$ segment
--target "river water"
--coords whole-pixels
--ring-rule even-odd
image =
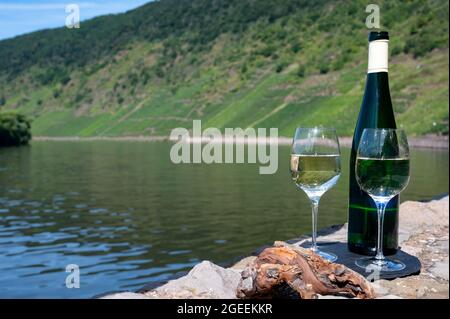
[[[310,208],[305,194],[296,189],[289,176],[289,146],[279,146],[279,169],[275,175],[259,175],[259,164],[173,164],[169,157],[171,144],[164,142],[125,142],[109,141],[51,142],[34,142],[28,147],[0,149],[0,298],[88,298],[107,292],[122,290],[136,290],[149,283],[161,283],[187,270],[200,261],[205,259],[224,265],[264,244],[295,237],[310,232]],[[409,186],[402,194],[401,201],[425,199],[448,191],[448,150],[412,150],[412,176]],[[348,160],[349,149],[342,149],[343,173],[337,185],[323,196],[319,211],[319,227],[345,223],[347,215]],[[66,265],[77,264],[80,270],[80,288],[67,289],[65,282],[67,276]]]

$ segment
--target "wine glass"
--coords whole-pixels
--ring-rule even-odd
[[[405,131],[398,129],[365,129],[362,134],[357,153],[355,170],[357,182],[363,191],[367,192],[376,204],[377,210],[378,231],[376,257],[362,258],[357,260],[355,265],[367,269],[371,267],[380,271],[398,271],[404,269],[405,265],[401,262],[397,260],[385,258],[383,254],[383,224],[385,209],[389,201],[405,189],[409,181],[409,149]]]
[[[331,253],[319,250],[316,243],[317,231],[317,218],[319,202],[322,195],[329,189],[334,186],[339,178],[341,172],[340,151],[338,139],[334,128],[314,127],[316,128],[297,128],[293,139],[291,153],[290,166],[291,176],[297,187],[304,191],[310,200],[312,208],[312,241],[311,250],[328,260],[333,261],[337,260],[337,256]]]

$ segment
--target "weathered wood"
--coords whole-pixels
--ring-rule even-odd
[[[374,292],[370,284],[364,277],[343,265],[329,262],[311,250],[281,242],[275,242],[274,247],[266,248],[242,273],[242,277],[236,293],[239,298],[271,298],[286,295],[286,288],[289,287],[290,292],[302,299],[310,299],[317,298],[317,295],[333,295],[349,297],[355,297],[363,299],[374,298]]]

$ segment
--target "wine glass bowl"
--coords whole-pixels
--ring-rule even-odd
[[[375,201],[377,208],[378,236],[377,237],[377,252],[375,257],[358,259],[355,263],[362,268],[373,267],[381,271],[398,271],[404,269],[405,265],[402,262],[385,258],[383,254],[383,225],[385,208],[388,202],[406,188],[410,179],[409,156],[409,149],[405,131],[398,129],[364,129],[357,152],[355,170],[356,179],[361,189],[367,193]]]
[[[312,240],[311,249],[329,261],[334,261],[338,258],[336,255],[319,250],[316,243],[317,231],[317,219],[318,207],[321,196],[329,189],[335,185],[339,178],[341,172],[340,151],[338,139],[334,128],[314,127],[316,128],[297,128],[292,143],[290,165],[291,178],[299,189],[303,190],[311,201],[312,211]]]

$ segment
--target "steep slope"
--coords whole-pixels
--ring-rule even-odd
[[[62,28],[37,32],[0,42],[0,108],[14,109],[33,117],[33,135],[64,136],[93,136],[168,135],[173,127],[190,127],[193,119],[203,119],[203,127],[279,127],[281,135],[289,136],[297,125],[335,125],[341,135],[351,135],[355,123],[364,85],[367,49],[367,30],[364,25],[366,2],[361,1],[237,0],[220,1],[198,0],[164,0],[151,3],[124,14],[97,18],[83,23],[79,30]],[[411,134],[448,133],[448,1],[380,1],[381,24],[392,33],[390,71],[391,91],[398,123]]]

